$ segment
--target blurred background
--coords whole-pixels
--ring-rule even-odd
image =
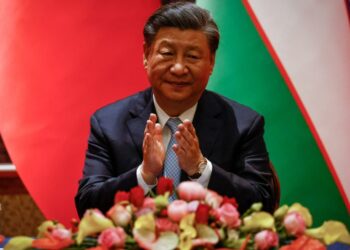
[[[22,234],[35,236],[37,227],[44,218],[59,220],[68,225],[73,217],[77,218],[73,199],[78,187],[78,181],[81,176],[89,128],[89,117],[98,108],[149,86],[142,64],[142,30],[147,17],[162,4],[173,1],[146,0],[118,1],[76,0],[46,1],[3,0],[0,4],[0,136],[0,233],[9,236]],[[219,26],[221,38],[214,72],[207,88],[251,107],[265,116],[265,136],[271,160],[280,179],[282,197],[281,204],[301,203],[309,208],[314,217],[314,226],[318,226],[323,220],[338,219],[350,227],[349,210],[350,180],[349,162],[350,136],[349,132],[350,116],[348,109],[350,105],[350,36],[349,1],[339,0],[282,1],[268,0],[263,2],[256,0],[233,1],[229,0],[196,0],[197,4],[209,10]]]

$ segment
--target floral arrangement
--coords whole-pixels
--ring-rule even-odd
[[[144,190],[140,187],[135,187],[128,192],[120,191],[116,193],[114,206],[104,215],[97,209],[87,210],[80,222],[74,221],[70,229],[65,228],[62,224],[52,221],[45,221],[38,229],[39,233],[36,239],[21,236],[12,238],[5,247],[4,250],[39,249],[86,249],[93,250],[126,249],[130,250],[137,249],[164,250],[178,249],[182,250],[199,249],[215,249],[220,250],[237,249],[242,250],[256,249],[260,250],[271,249],[278,249],[287,250],[298,249],[319,250],[326,249],[326,245],[336,242],[350,243],[350,235],[343,223],[335,221],[328,221],[318,228],[310,229],[312,222],[312,217],[308,209],[297,203],[289,207],[285,205],[276,210],[273,215],[263,211],[260,203],[253,204],[241,217],[237,209],[238,205],[235,199],[221,196],[215,192],[204,188],[196,182],[182,182],[177,189],[178,199],[169,204],[168,199],[173,191],[173,184],[171,179],[161,178],[157,186],[157,194],[150,197],[144,197]]]

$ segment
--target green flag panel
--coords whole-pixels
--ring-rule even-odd
[[[286,84],[241,1],[235,0],[197,0],[197,4],[209,10],[219,26],[221,37],[219,48],[216,57],[216,63],[214,72],[209,83],[208,88],[248,106],[265,116],[265,138],[271,159],[277,171],[280,180],[282,196],[281,203],[290,205],[295,202],[299,202],[310,209],[314,219],[314,226],[319,226],[324,220],[342,220],[349,228],[350,220],[347,210],[324,159],[302,114]]]

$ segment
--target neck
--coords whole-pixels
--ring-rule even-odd
[[[179,116],[187,110],[194,106],[197,102],[198,101],[184,102],[186,101],[176,102],[172,101],[172,102],[167,101],[165,102],[160,98],[158,98],[155,96],[157,103],[160,107],[168,116],[173,117],[177,117]]]

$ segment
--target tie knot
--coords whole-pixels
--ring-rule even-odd
[[[181,124],[181,120],[179,118],[175,117],[176,118],[169,118],[166,124],[170,129],[173,135],[176,132],[177,128],[178,125]]]

